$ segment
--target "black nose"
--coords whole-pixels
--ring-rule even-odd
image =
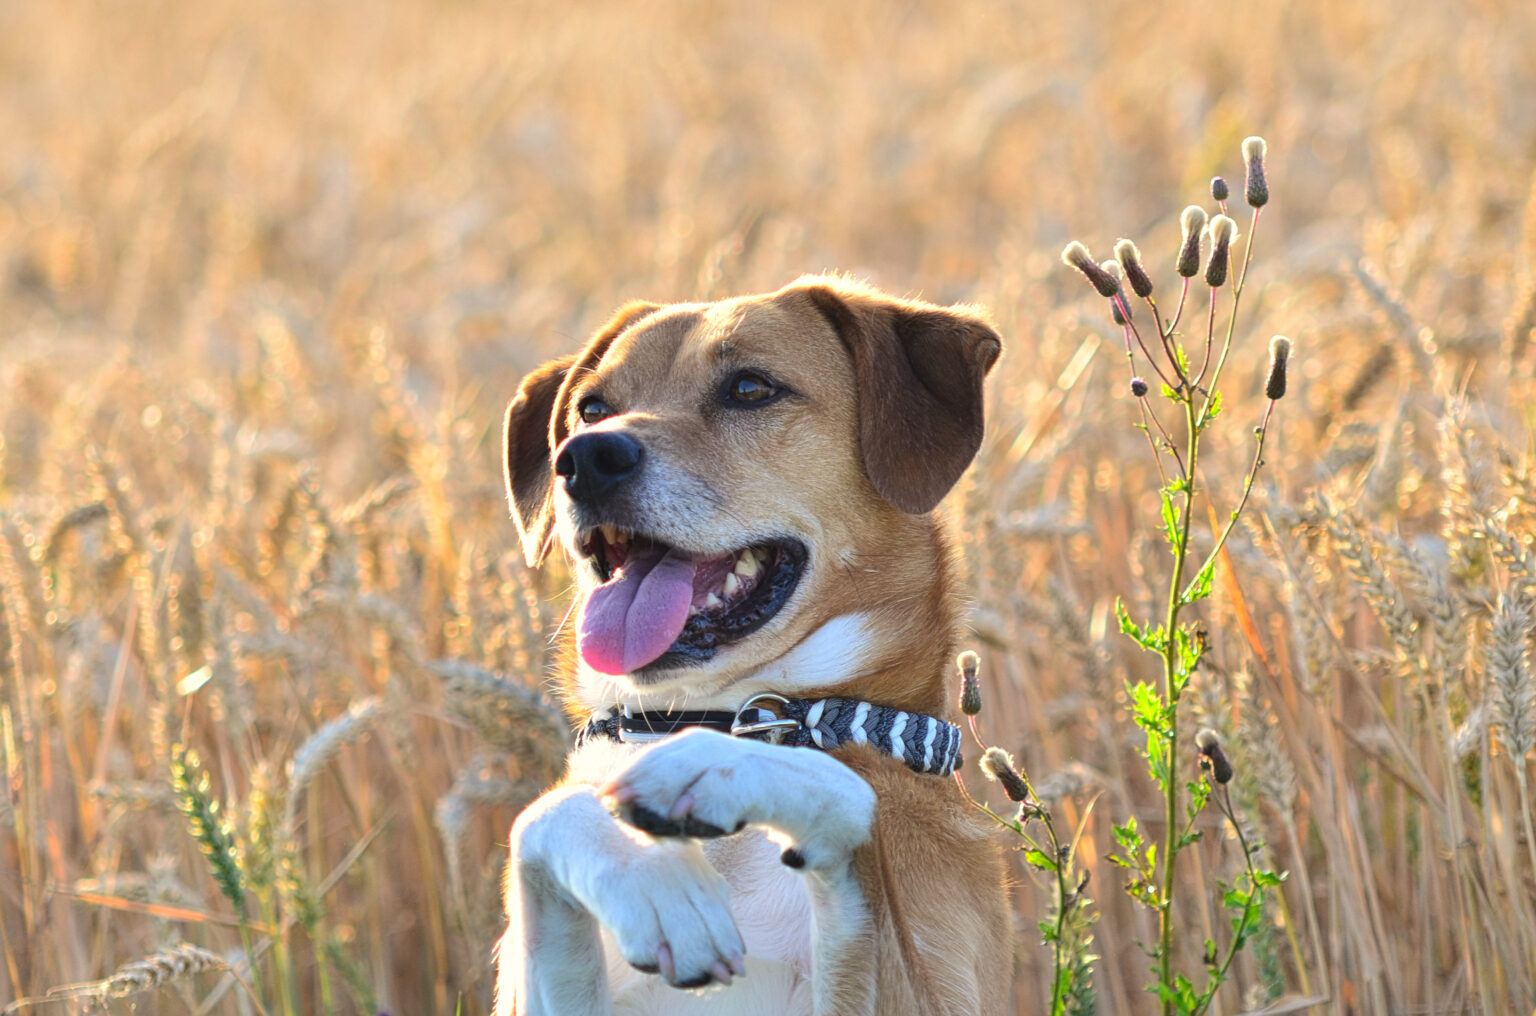
[[[600,501],[639,469],[644,453],[643,446],[634,438],[619,432],[608,431],[575,435],[565,442],[556,457],[554,472],[563,479],[566,491],[575,501],[587,503]]]

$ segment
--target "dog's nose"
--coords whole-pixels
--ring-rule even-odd
[[[576,435],[565,442],[556,457],[555,471],[563,480],[566,491],[575,501],[588,503],[599,501],[638,470],[644,456],[643,446],[632,437],[615,431],[602,431]]]

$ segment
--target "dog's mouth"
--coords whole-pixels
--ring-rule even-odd
[[[578,621],[577,646],[582,659],[597,672],[616,675],[654,672],[710,659],[717,650],[758,630],[784,606],[795,588],[807,559],[804,545],[792,539],[777,539],[714,556],[686,551],[650,537],[602,525],[592,530],[581,545],[585,557],[602,583],[587,598]]]

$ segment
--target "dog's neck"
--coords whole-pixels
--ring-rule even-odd
[[[701,710],[734,710],[755,694],[770,693],[792,697],[847,697],[942,717],[949,710],[948,671],[955,648],[959,621],[948,549],[939,521],[931,516],[913,519],[913,538],[931,542],[937,553],[892,556],[886,568],[922,568],[922,573],[889,577],[909,594],[899,598],[882,595],[883,582],[859,582],[872,592],[845,602],[847,609],[821,623],[785,654],[721,685],[691,686],[674,682],[653,689],[597,672],[576,657],[570,690],[577,711],[595,712],[617,705],[640,711]]]

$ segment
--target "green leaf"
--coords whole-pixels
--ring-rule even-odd
[[[1186,605],[1208,598],[1211,594],[1216,561],[1212,557],[1201,569],[1181,594],[1180,600],[1181,604]]]
[[[1131,618],[1122,598],[1117,597],[1115,601],[1115,611],[1121,632],[1140,642],[1144,634],[1144,629]]]
[[[1035,848],[1029,848],[1022,852],[1026,863],[1039,870],[1056,872],[1059,866],[1055,860],[1051,858],[1044,852]]]
[[[1156,653],[1161,654],[1166,646],[1165,634],[1162,626],[1154,628],[1140,626],[1131,618],[1122,601],[1117,597],[1116,604],[1116,615],[1121,631],[1143,648]]]
[[[1161,515],[1167,541],[1176,556],[1183,552],[1183,541],[1177,513],[1173,500],[1173,494],[1171,488],[1165,488],[1161,495]]]

